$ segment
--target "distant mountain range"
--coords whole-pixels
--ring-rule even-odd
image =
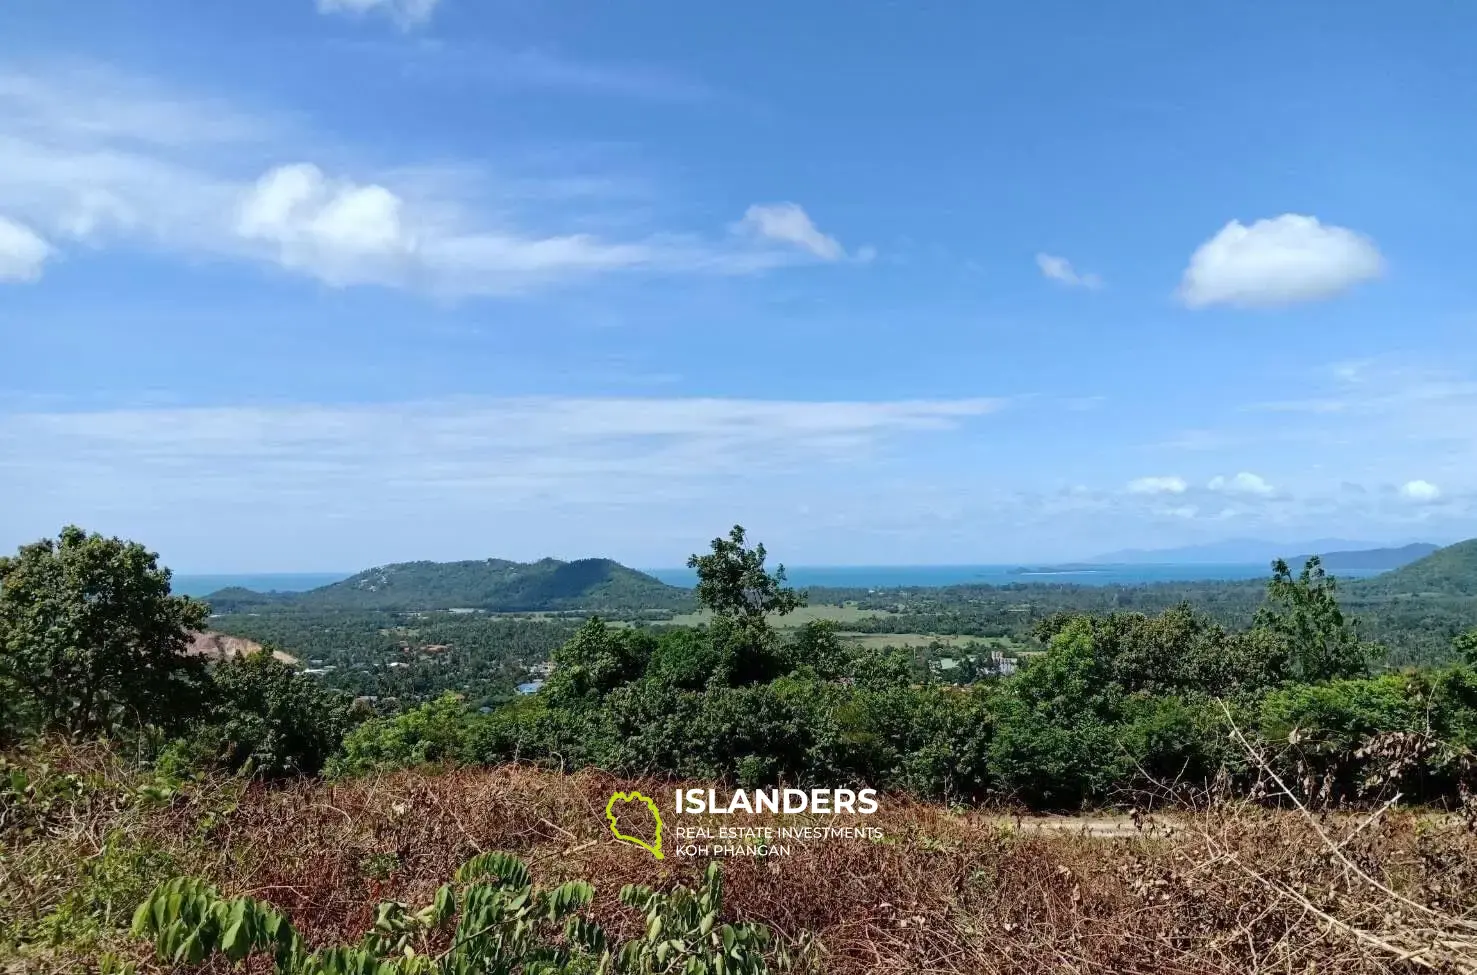
[[[240,587],[224,588],[204,597],[216,613],[310,610],[353,611],[479,610],[489,612],[605,612],[651,610],[685,611],[694,607],[694,593],[608,559],[559,560],[548,558],[529,563],[493,559],[442,563],[423,561],[391,564],[366,570],[341,581],[302,592],[260,592]],[[1155,551],[1131,550],[1104,555],[1090,563],[1076,563],[1072,568],[1083,569],[1113,565],[1269,564],[1278,557],[1286,558],[1295,573],[1309,554],[1319,554],[1328,572],[1373,575],[1348,584],[1371,596],[1431,594],[1477,596],[1477,538],[1440,549],[1429,542],[1382,548],[1328,539],[1295,545],[1244,540]]]
[[[216,613],[280,610],[384,610],[401,611],[466,608],[491,612],[600,611],[643,609],[685,609],[693,602],[690,591],[667,585],[651,576],[607,559],[586,559],[567,562],[548,558],[529,564],[497,559],[442,563],[423,561],[391,564],[370,569],[329,585],[299,593],[263,593],[238,587],[219,590],[204,597]]]
[[[1439,546],[1428,543],[1414,543],[1398,547],[1389,547],[1344,539],[1329,538],[1297,543],[1281,543],[1250,539],[1236,539],[1213,543],[1155,550],[1129,549],[1109,553],[1087,560],[1087,564],[1233,564],[1270,563],[1280,557],[1292,564],[1300,563],[1311,555],[1320,555],[1327,571],[1386,571],[1406,565],[1437,551]]]

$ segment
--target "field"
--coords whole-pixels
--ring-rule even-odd
[[[1027,645],[1006,637],[990,638],[956,635],[943,635],[912,633],[852,633],[843,631],[838,635],[847,641],[871,648],[877,648],[890,646],[912,648],[938,644],[949,647],[962,647],[978,644],[1005,651],[1021,652],[1026,650]]]
[[[1477,842],[1461,824],[1397,813],[1324,822],[1298,814],[1227,805],[1158,822],[1136,815],[1106,820],[1019,820],[886,798],[875,817],[787,817],[785,821],[878,826],[882,840],[800,840],[786,856],[725,858],[725,917],[769,924],[801,960],[800,970],[841,973],[1169,973],[1470,971],[1471,930],[1452,917],[1477,910]],[[637,787],[669,804],[668,782],[617,780],[596,772],[564,775],[523,766],[470,770],[421,770],[335,784],[307,781],[277,787],[214,779],[161,790],[98,748],[47,757],[86,786],[43,806],[12,805],[0,841],[0,966],[9,971],[62,972],[89,969],[106,952],[162,973],[145,947],[122,931],[135,904],[159,881],[180,873],[206,877],[228,894],[250,893],[286,911],[308,940],[320,944],[352,941],[373,922],[375,902],[390,899],[422,904],[462,861],[483,850],[506,850],[526,859],[540,883],[585,876],[597,886],[593,914],[614,931],[631,931],[642,922],[613,898],[622,883],[695,884],[705,860],[669,854],[664,861],[609,837],[601,813],[612,791]],[[709,825],[756,825],[775,817],[708,817]]]
[[[844,624],[887,614],[882,610],[859,608],[854,602],[840,606],[829,604],[805,605],[784,616],[772,614],[768,617],[768,622],[777,628],[796,628],[812,621],[826,621]],[[706,624],[711,618],[711,613],[705,610],[673,616],[670,622],[675,625],[692,626]]]

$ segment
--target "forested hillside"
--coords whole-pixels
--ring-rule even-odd
[[[1477,597],[1477,538],[1443,548],[1417,561],[1390,572],[1351,584],[1350,593],[1357,597],[1409,597],[1427,599],[1434,597]]]
[[[345,580],[305,592],[263,594],[237,588],[222,590],[205,598],[218,613],[260,610],[365,610],[404,611],[470,608],[493,612],[580,610],[594,612],[686,609],[693,604],[688,593],[611,560],[594,558],[566,562],[554,559],[525,563],[494,559],[441,563],[426,561],[397,563],[365,570]]]

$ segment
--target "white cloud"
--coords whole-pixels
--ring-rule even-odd
[[[845,256],[845,251],[836,239],[821,232],[801,206],[791,202],[751,205],[737,226],[740,231],[760,237],[796,246],[823,260],[836,261]]]
[[[51,246],[27,226],[0,215],[0,282],[30,282],[40,279],[45,261],[52,253]]]
[[[1036,256],[1036,263],[1042,274],[1046,277],[1071,287],[1080,287],[1090,289],[1096,289],[1102,286],[1102,279],[1095,273],[1079,274],[1067,259],[1038,252]]]
[[[317,145],[292,127],[245,117],[218,103],[169,93],[131,79],[94,70],[69,73],[63,82],[36,75],[0,73],[0,210],[54,246],[142,247],[191,259],[266,260],[336,286],[375,285],[413,289],[448,297],[513,294],[592,275],[634,270],[670,274],[746,274],[804,262],[809,256],[842,257],[841,246],[815,229],[798,205],[750,208],[748,235],[629,231],[623,239],[559,229],[559,223],[583,228],[603,222],[599,193],[569,196],[566,177],[549,177],[546,193],[530,179],[498,179],[476,167],[402,168],[352,177],[328,172],[308,161],[279,165],[283,158],[345,157],[345,151]],[[310,153],[290,154],[289,143],[308,146]],[[594,177],[580,181],[586,187],[609,182]],[[590,209],[571,213],[575,202]]]
[[[1210,490],[1233,494],[1259,496],[1267,496],[1274,493],[1274,488],[1263,478],[1251,472],[1240,472],[1231,477],[1217,476],[1211,479],[1207,486]]]
[[[1419,503],[1426,503],[1438,500],[1441,496],[1441,492],[1438,486],[1427,481],[1419,479],[1406,482],[1400,489],[1400,494],[1408,500]]]
[[[1187,490],[1187,484],[1183,478],[1176,476],[1146,476],[1130,481],[1127,487],[1128,493],[1139,494],[1181,494]]]
[[[383,186],[330,181],[314,164],[297,164],[276,168],[263,175],[248,193],[240,209],[235,229],[244,239],[270,242],[283,266],[308,271],[334,285],[386,279],[416,252],[417,239],[402,222],[403,201]]]
[[[771,476],[810,476],[827,466],[841,473],[871,460],[880,448],[929,432],[947,432],[1002,407],[999,399],[868,402],[816,402],[697,398],[611,398],[491,399],[351,405],[294,404],[284,406],[121,410],[98,412],[0,414],[0,506],[32,496],[39,504],[43,485],[72,484],[62,493],[82,507],[104,503],[150,507],[168,498],[228,503],[307,503],[329,507],[352,503],[357,496],[392,505],[442,498],[480,504],[554,499],[560,503],[647,503],[675,493],[724,490],[736,481]]]
[[[1183,277],[1179,293],[1182,301],[1192,309],[1220,304],[1248,307],[1269,307],[1330,298],[1363,281],[1378,277],[1384,269],[1384,260],[1372,240],[1352,230],[1322,223],[1312,216],[1284,214],[1275,218],[1259,220],[1248,227],[1234,220],[1196,250]]]
[[[317,7],[321,13],[341,13],[359,16],[372,12],[384,13],[404,28],[429,20],[439,0],[318,0]]]

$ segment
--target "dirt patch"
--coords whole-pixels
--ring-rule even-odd
[[[203,631],[193,635],[192,642],[185,652],[191,655],[206,657],[213,660],[223,660],[254,655],[264,651],[262,645],[249,639],[208,631]],[[271,655],[281,662],[295,665],[299,662],[297,658],[283,652],[274,650]]]

